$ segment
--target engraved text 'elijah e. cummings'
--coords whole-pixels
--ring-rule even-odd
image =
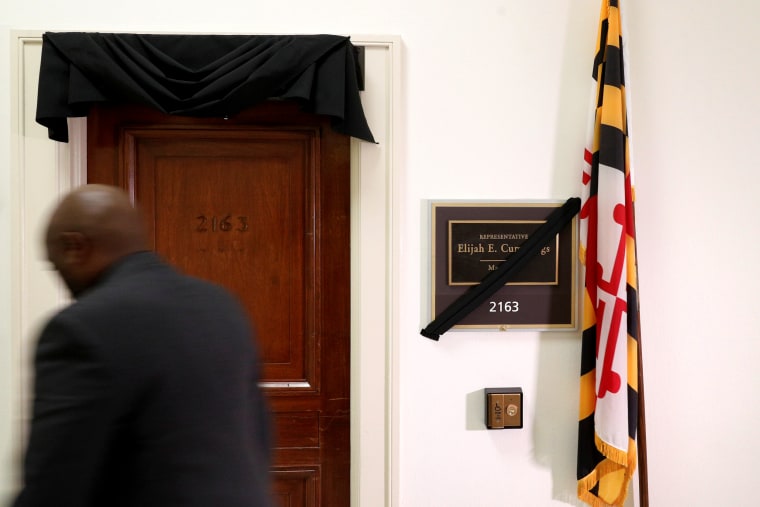
[[[474,285],[480,282],[490,271],[494,271],[513,254],[520,250],[521,246],[544,221],[532,220],[450,220],[449,225],[449,260],[448,281],[450,285]],[[559,238],[555,237],[552,242],[542,247],[534,257],[508,284],[518,285],[556,285],[558,281],[558,262]]]

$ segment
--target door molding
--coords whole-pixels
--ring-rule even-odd
[[[399,137],[400,61],[401,39],[395,36],[351,36],[352,43],[365,47],[365,89],[361,97],[366,117],[378,145],[351,139],[351,506],[390,507],[398,504],[398,333],[397,329],[398,243],[398,173],[396,141]],[[69,119],[70,144],[49,141],[46,129],[34,121],[42,35],[40,31],[13,31],[12,35],[11,136],[11,264],[7,279],[11,280],[11,308],[0,310],[0,318],[8,318],[11,324],[11,344],[1,344],[13,352],[9,383],[0,383],[0,389],[9,389],[13,407],[11,436],[0,437],[12,442],[14,455],[23,449],[29,402],[30,354],[39,326],[51,312],[66,303],[65,291],[47,265],[41,247],[41,230],[52,205],[61,194],[86,181],[86,118]],[[15,484],[3,484],[0,499],[12,493]],[[0,471],[0,476],[12,477],[15,471]],[[4,460],[12,466],[16,461]]]

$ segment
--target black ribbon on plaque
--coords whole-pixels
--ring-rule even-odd
[[[474,285],[466,292],[460,296],[446,308],[427,326],[421,330],[421,335],[434,340],[438,340],[440,336],[452,327],[510,281],[541,248],[565,227],[579,211],[581,200],[577,197],[571,197],[563,205],[552,212],[544,223],[521,245],[519,250],[513,254],[495,270],[490,272],[478,285]]]

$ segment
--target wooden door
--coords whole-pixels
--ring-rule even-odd
[[[293,103],[271,102],[230,119],[197,119],[167,115],[131,106],[99,106],[88,117],[88,182],[122,186],[146,212],[153,250],[184,271],[225,285],[243,301],[257,329],[263,364],[263,379],[274,415],[276,439],[273,473],[276,493],[282,506],[349,506],[349,139],[334,132],[324,118],[299,112]]]

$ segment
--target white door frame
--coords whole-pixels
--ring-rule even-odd
[[[365,46],[365,90],[361,93],[364,110],[378,145],[352,140],[351,149],[351,393],[351,506],[356,507],[385,507],[397,505],[398,449],[398,370],[396,317],[398,202],[395,140],[398,136],[401,39],[391,36],[351,36],[352,43]],[[0,309],[0,318],[8,318],[11,323],[11,344],[1,344],[12,351],[10,382],[0,386],[13,401],[14,411],[4,442],[11,442],[12,452],[16,457],[23,447],[28,410],[30,367],[30,351],[39,326],[51,312],[66,303],[66,296],[55,276],[50,272],[41,249],[41,229],[51,207],[62,193],[84,182],[86,171],[86,119],[70,119],[70,144],[58,143],[47,139],[47,130],[34,121],[42,39],[41,32],[12,32],[11,193],[12,244],[10,273],[12,300],[11,309]],[[16,468],[18,463],[5,458],[0,465],[0,477],[14,477],[17,471],[1,470],[3,466]],[[6,479],[0,491],[0,501],[13,492],[15,481]]]

